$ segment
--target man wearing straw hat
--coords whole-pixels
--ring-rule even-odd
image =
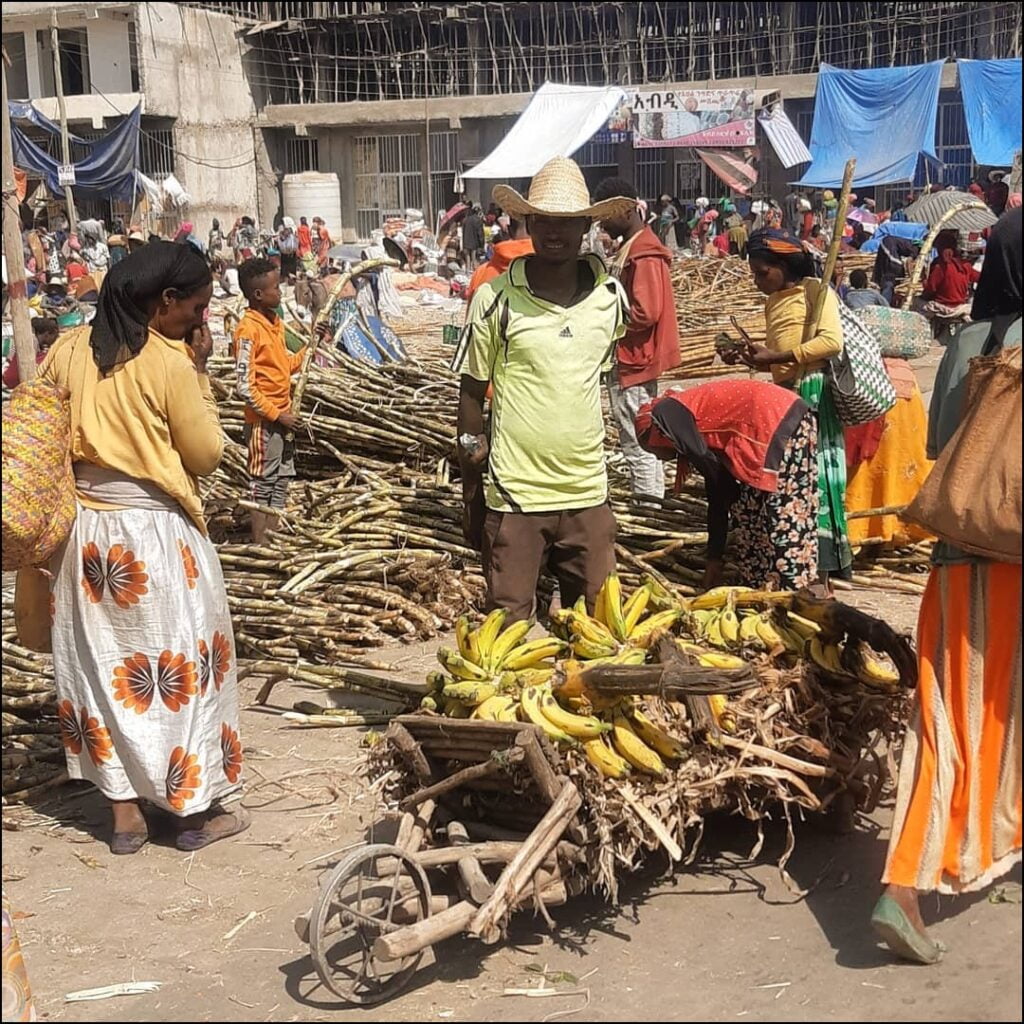
[[[525,218],[535,253],[515,260],[504,274],[480,286],[474,296],[453,366],[461,375],[459,426],[466,539],[482,552],[490,606],[507,608],[511,622],[531,616],[538,578],[547,567],[557,578],[564,607],[584,594],[590,608],[603,581],[614,568],[615,521],[608,502],[601,395],[602,374],[611,368],[617,339],[624,333],[628,304],[621,288],[597,256],[580,256],[581,241],[595,219],[620,215],[634,206],[634,200],[617,196],[593,205],[580,168],[570,159],[556,156],[535,175],[526,198],[506,185],[495,186],[493,199],[510,217]],[[493,388],[490,437],[484,433],[484,401],[489,381]]]

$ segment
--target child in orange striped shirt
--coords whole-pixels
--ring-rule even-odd
[[[248,451],[248,470],[253,500],[268,509],[279,509],[285,506],[289,480],[296,475],[293,433],[302,424],[291,410],[291,377],[301,366],[303,353],[290,353],[286,344],[284,325],[277,312],[281,299],[279,270],[268,260],[257,258],[246,261],[239,269],[239,286],[250,305],[235,331],[233,349],[236,362],[238,392],[245,402],[245,438]],[[277,516],[267,511],[252,511],[252,535],[254,543],[260,544],[277,522]]]

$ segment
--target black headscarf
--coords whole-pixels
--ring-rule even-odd
[[[976,289],[971,315],[973,321],[987,320],[1006,315],[1021,315],[1022,253],[1022,209],[1018,207],[1003,214],[992,230],[987,244],[979,282]]]
[[[102,373],[108,373],[115,367],[135,357],[144,346],[147,338],[151,307],[164,290],[173,289],[179,297],[187,297],[210,283],[212,279],[208,264],[191,245],[154,240],[116,264],[105,277],[99,294],[95,317],[92,323],[90,341],[94,360]]]

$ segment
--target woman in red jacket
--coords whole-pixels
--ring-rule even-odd
[[[942,232],[936,241],[937,257],[932,265],[922,293],[920,311],[930,319],[937,316],[947,319],[961,318],[967,320],[970,313],[971,287],[979,278],[979,273],[965,260],[959,257],[957,250],[957,232]]]
[[[673,389],[641,408],[636,420],[637,438],[647,450],[663,458],[678,457],[677,488],[692,467],[704,476],[708,503],[708,545],[704,587],[714,587],[720,580],[730,521],[734,532],[733,559],[745,584],[760,589],[796,589],[812,585],[818,577],[818,548],[817,427],[813,411],[795,392],[762,380],[717,380],[685,391]]]

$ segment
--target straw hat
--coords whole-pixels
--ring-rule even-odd
[[[546,163],[532,179],[527,198],[508,185],[495,185],[492,194],[493,201],[511,216],[538,215],[558,217],[585,217],[595,219],[627,214],[636,207],[636,200],[626,197],[613,197],[592,205],[587,185],[580,169],[573,160],[563,157],[555,157]]]

